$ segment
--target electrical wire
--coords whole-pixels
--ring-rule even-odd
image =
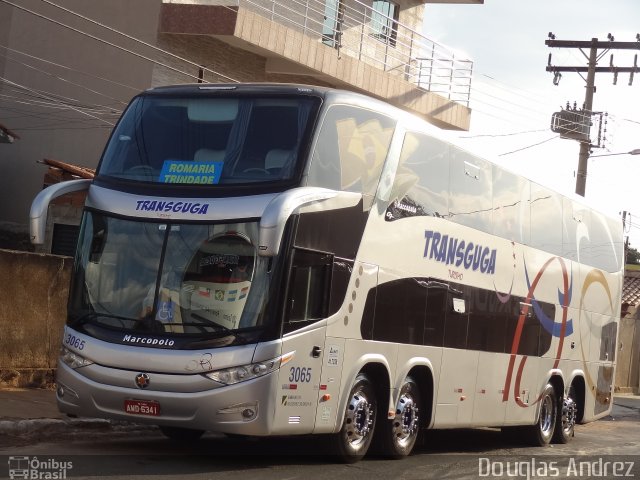
[[[107,30],[122,36],[128,39],[141,44],[145,46],[196,67],[202,69],[228,81],[235,83],[239,83],[238,81],[221,73],[205,67],[182,57],[151,44],[106,25],[57,4],[49,0],[39,0],[41,1],[75,16],[95,25],[99,26]]]
[[[6,55],[0,53],[0,57],[2,57],[8,60],[48,76],[82,89],[103,97],[125,106],[127,105],[127,103],[119,99],[110,96],[92,89],[83,85],[76,83],[64,78],[31,65],[25,63]]]
[[[519,149],[504,153],[497,155],[500,156],[504,156],[519,152],[545,143],[555,139],[560,138],[560,135],[556,135],[554,136],[537,143],[520,148]]]
[[[18,9],[31,14],[37,17],[53,23],[57,25],[75,32],[112,47],[166,68],[170,70],[181,74],[187,77],[199,80],[198,76],[189,73],[172,66],[164,64],[156,60],[113,43],[98,37],[55,20],[16,4],[8,0],[0,0],[0,2],[10,5]]]
[[[96,119],[112,126],[116,125],[101,118],[95,116],[87,112],[82,111],[82,110],[71,105],[67,105],[68,108],[82,114]],[[0,80],[10,85],[22,88],[33,93],[38,94],[35,90],[29,88],[11,81],[0,76]],[[55,102],[62,103],[53,98],[40,94],[44,99]],[[1,2],[6,0],[0,0]]]
[[[534,133],[546,132],[549,130],[545,128],[545,129],[530,130],[500,134],[481,134],[465,136],[460,136],[456,138],[465,139],[478,138],[487,137],[494,138],[512,136],[525,134]]]
[[[71,68],[71,67],[54,62],[13,48],[0,44],[0,48],[33,59],[52,65],[56,67],[93,78],[118,86],[132,90],[136,92],[140,92],[140,88],[129,85],[87,72]]]
[[[72,107],[100,115],[113,116],[119,116],[122,111],[111,108],[97,108],[93,105],[85,105],[75,102],[71,99],[54,95],[49,92],[34,89],[33,92],[37,92],[37,95],[31,95],[23,90],[16,88],[12,85],[9,85],[19,96],[4,94],[0,94],[2,96],[9,99],[18,100],[31,105],[53,108],[61,108]],[[5,83],[1,77],[0,78],[0,83]],[[45,100],[40,99],[45,98]]]
[[[56,104],[72,105],[97,114],[114,115],[120,115],[123,110],[100,104],[85,104],[80,102],[76,99],[71,98],[45,91],[33,89],[33,91],[41,95],[46,95],[55,100]],[[37,100],[43,97],[34,95],[21,89],[17,88],[12,85],[8,85],[9,89],[21,95],[20,99],[27,100],[29,99],[34,104],[52,105],[54,103]]]

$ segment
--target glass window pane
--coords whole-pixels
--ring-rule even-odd
[[[540,249],[556,255],[562,255],[563,223],[562,196],[546,188],[531,182],[531,238],[530,243],[532,247]]]
[[[395,47],[397,32],[397,23],[399,16],[399,7],[396,3],[386,0],[374,0],[372,4],[372,9],[370,27],[372,36]]]
[[[299,326],[293,325],[302,322],[318,320],[327,316],[330,298],[331,268],[333,261],[332,256],[326,253],[295,249],[290,281],[288,304],[288,313],[285,331],[290,331]]]
[[[591,240],[592,254],[593,261],[592,265],[605,271],[610,272],[615,272],[620,270],[624,264],[623,255],[623,235],[622,226],[620,220],[614,219],[610,219],[601,214],[596,212],[592,212],[591,223],[591,228],[589,232],[589,236]]]
[[[230,183],[257,183],[291,179],[298,170],[298,155],[303,143],[315,101],[309,98],[231,98],[187,97],[173,98],[142,96],[134,100],[123,116],[108,144],[97,174],[134,181],[201,186],[211,186]]]
[[[312,155],[308,178],[308,185],[355,192],[374,197],[384,162],[387,156],[396,121],[388,117],[365,109],[341,105],[331,106],[326,114]]]
[[[492,167],[490,163],[456,147],[451,147],[450,179],[449,218],[454,222],[487,232],[492,232]]]
[[[504,170],[494,164],[493,169],[493,234],[516,242],[528,244],[530,235],[530,209],[529,205],[530,187],[530,181]]]
[[[579,261],[588,265],[592,265],[594,261],[593,250],[589,236],[591,220],[591,211],[582,205],[567,198],[563,198],[563,247],[562,256],[571,260]]]
[[[448,214],[449,168],[449,144],[427,135],[408,132],[405,137],[400,157],[400,162],[395,177],[386,218],[389,220],[418,215],[427,215],[445,218]]]
[[[255,326],[261,321],[261,314],[269,287],[269,277],[266,272],[268,260],[256,255],[258,228],[257,223],[243,223],[208,225],[155,223],[112,218],[95,213],[88,213],[83,222],[80,240],[80,250],[70,300],[70,319],[137,332],[190,334],[197,333],[204,334]]]

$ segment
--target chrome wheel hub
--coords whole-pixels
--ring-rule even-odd
[[[346,428],[345,432],[348,442],[356,449],[362,444],[371,432],[373,426],[375,413],[370,402],[362,392],[357,392],[351,399],[346,412]]]
[[[395,437],[398,444],[403,445],[410,442],[411,438],[418,432],[419,418],[419,410],[412,396],[405,393],[400,398],[396,407],[396,416],[393,425],[393,434]]]
[[[570,397],[565,397],[563,401],[562,414],[562,427],[565,434],[571,434],[575,425],[577,418],[577,405],[575,401]]]
[[[546,396],[543,400],[541,407],[539,425],[541,433],[546,437],[550,436],[553,431],[554,421],[554,417],[553,413],[554,411],[553,400],[551,396]]]

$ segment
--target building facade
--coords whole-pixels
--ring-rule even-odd
[[[145,88],[175,83],[210,82],[282,82],[337,87],[366,93],[417,114],[444,129],[467,130],[470,122],[469,97],[472,63],[420,34],[424,14],[430,3],[457,3],[482,4],[483,0],[434,1],[420,0],[148,0],[60,0],[53,2],[23,0],[16,7],[0,2],[0,121],[18,134],[21,140],[10,145],[0,143],[0,188],[6,201],[0,204],[0,228],[27,229],[31,200],[42,188],[46,168],[38,163],[46,158],[95,169],[111,129],[131,97]],[[57,215],[73,225],[76,215]]]

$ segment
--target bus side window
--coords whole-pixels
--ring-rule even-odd
[[[530,216],[531,228],[530,246],[543,250],[556,255],[562,255],[563,224],[562,203],[562,197],[553,191],[532,182],[531,187]]]
[[[399,217],[429,215],[444,218],[448,217],[449,177],[450,173],[449,160],[449,145],[445,142],[424,134],[408,132],[405,136],[400,157],[400,161],[391,192],[389,209],[395,218]]]
[[[335,105],[329,108],[323,120],[322,125],[311,159],[308,176],[308,185],[360,193],[371,198],[375,195],[383,165],[387,156],[396,121],[386,116],[369,110],[346,105]]]
[[[333,260],[331,255],[326,253],[299,249],[295,248],[291,270],[285,316],[284,333],[292,331],[314,321],[327,317],[330,300],[330,293],[331,273]]]
[[[493,229],[493,234],[519,243],[528,244],[530,240],[530,181],[494,165],[493,170],[493,195],[492,199]]]
[[[450,167],[449,218],[456,223],[474,228],[488,233],[492,233],[492,169],[491,164],[459,148],[452,146],[451,151]]]

